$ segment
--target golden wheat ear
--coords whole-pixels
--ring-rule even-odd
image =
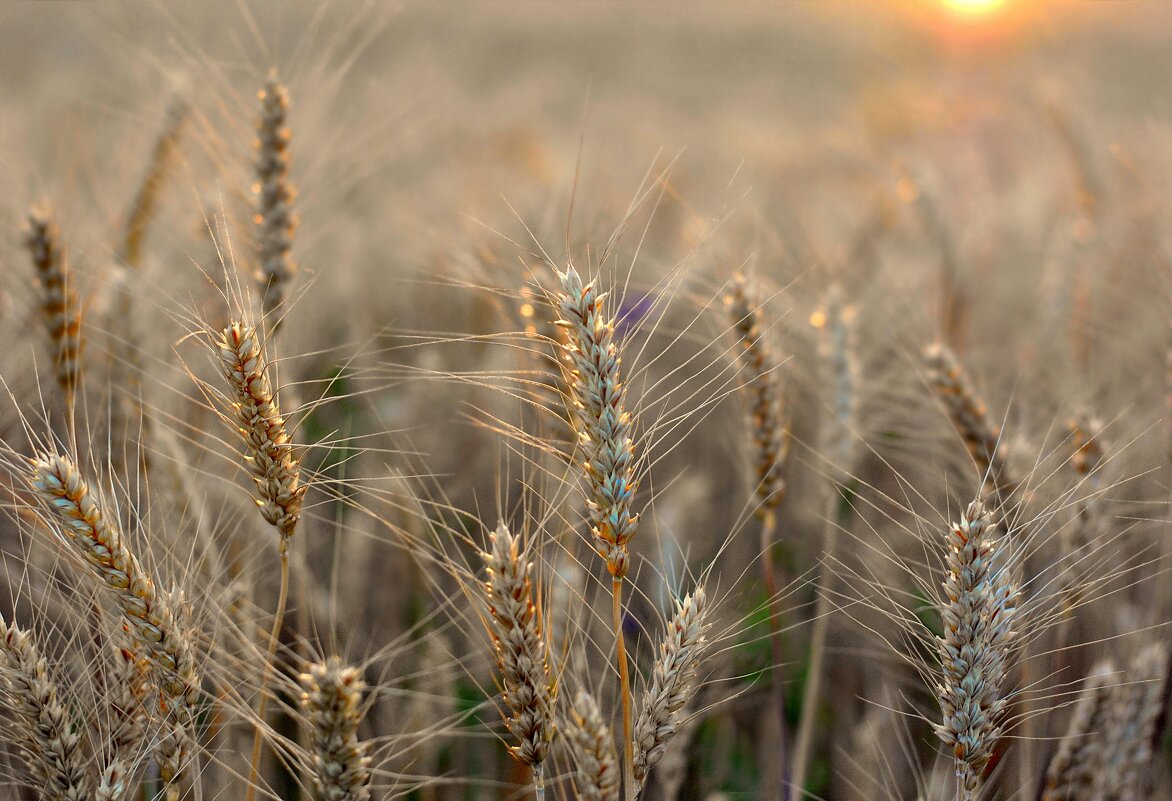
[[[589,693],[581,689],[576,695],[563,728],[565,739],[569,746],[576,771],[576,785],[579,796],[584,801],[619,801],[621,786],[621,775],[612,732],[605,722],[595,698]]]
[[[70,267],[59,230],[47,206],[39,205],[30,209],[25,227],[25,243],[36,271],[40,294],[42,316],[47,326],[55,378],[64,395],[70,416],[81,379],[82,364],[81,311],[75,276]]]
[[[289,104],[288,90],[278,79],[275,70],[269,74],[264,87],[258,95],[262,108],[257,130],[254,192],[257,196],[255,223],[259,265],[258,279],[260,286],[264,316],[273,330],[278,326],[288,286],[298,269],[291,252],[298,221],[291,207],[297,193],[288,179],[290,130],[286,126]]]

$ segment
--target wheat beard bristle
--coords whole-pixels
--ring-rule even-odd
[[[1007,706],[1002,690],[1008,668],[1010,647],[1015,635],[1013,627],[1017,590],[1005,566],[997,563],[1002,557],[987,511],[978,500],[968,506],[959,523],[952,525],[947,542],[944,600],[940,610],[945,634],[937,639],[943,679],[936,689],[943,722],[935,727],[937,735],[949,748],[954,757],[958,779],[967,799],[974,797],[996,741],[1001,735]]]
[[[500,676],[505,723],[516,742],[509,750],[520,762],[539,769],[548,755],[554,735],[553,707],[556,696],[556,685],[550,659],[550,650],[532,588],[532,565],[527,551],[502,522],[491,536],[491,550],[481,554],[487,573],[483,588],[489,618],[488,623]]]
[[[303,499],[307,488],[300,480],[300,465],[268,375],[268,365],[258,333],[255,328],[245,323],[234,321],[225,328],[216,341],[221,367],[231,389],[231,402],[239,424],[238,430],[245,443],[245,461],[256,485],[257,503],[265,520],[276,528],[285,540],[293,535],[300,518]]]
[[[620,358],[614,340],[614,322],[605,313],[603,302],[607,295],[597,293],[593,284],[585,284],[571,265],[564,273],[558,273],[562,288],[558,301],[559,325],[568,330],[568,341],[565,348],[570,376],[568,382],[582,426],[581,438],[586,446],[585,471],[592,487],[588,501],[596,550],[606,561],[608,572],[615,578],[622,579],[629,570],[628,542],[636,532],[638,517],[631,512],[631,504],[639,485],[634,475],[635,459],[630,416],[624,409],[624,387],[620,373]]]
[[[370,796],[370,761],[368,745],[359,741],[357,731],[362,719],[361,700],[365,685],[357,668],[346,666],[339,657],[333,656],[323,662],[312,665],[307,673],[300,676],[302,687],[301,705],[312,731],[312,746],[315,775],[314,784],[322,801],[367,801]]]
[[[38,649],[30,634],[0,617],[0,681],[0,686],[8,694],[10,707],[20,719],[18,734],[26,751],[29,768],[43,781],[42,796],[47,801],[84,801],[89,798],[86,764],[76,724],[72,721],[56,684],[50,676],[47,662]]]
[[[668,744],[681,724],[685,707],[697,691],[696,676],[708,645],[706,638],[708,606],[703,588],[699,586],[692,594],[676,602],[676,610],[668,625],[650,681],[642,697],[634,729],[634,772],[636,796],[642,791],[649,771],[662,757]]]
[[[786,486],[782,475],[788,452],[789,430],[784,416],[782,395],[769,349],[763,338],[759,316],[752,300],[745,276],[739,273],[733,277],[731,294],[726,300],[739,345],[741,360],[750,373],[750,407],[751,431],[754,447],[757,484],[755,491],[760,502],[757,514],[762,517],[780,504],[784,497]]]

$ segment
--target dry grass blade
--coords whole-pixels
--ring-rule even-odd
[[[362,719],[361,703],[364,686],[359,669],[345,665],[337,656],[313,665],[300,679],[304,691],[301,697],[301,706],[312,729],[312,754],[315,773],[314,784],[321,801],[367,801],[370,796],[370,761],[368,745],[359,741],[357,731]]]

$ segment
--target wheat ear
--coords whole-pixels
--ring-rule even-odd
[[[56,380],[64,394],[70,419],[81,376],[81,309],[74,277],[58,229],[47,207],[35,206],[29,212],[25,228],[25,243],[36,271],[41,293],[41,312],[48,328]]]
[[[274,328],[280,322],[276,314],[283,305],[287,287],[297,270],[291,251],[298,220],[291,207],[297,193],[288,180],[289,164],[288,146],[291,136],[286,124],[289,105],[288,91],[272,70],[258,95],[261,105],[261,113],[257,128],[255,173],[256,181],[253,190],[257,197],[255,222],[260,270],[258,277],[261,289],[264,314]]]
[[[0,677],[0,685],[9,697],[11,707],[17,718],[18,734],[27,753],[29,768],[44,782],[40,796],[48,801],[83,801],[89,797],[89,785],[86,775],[86,762],[76,724],[71,720],[56,683],[50,675],[48,665],[30,634],[0,617]]]
[[[267,686],[287,604],[289,584],[288,544],[300,519],[303,498],[307,488],[300,480],[300,464],[270,379],[268,363],[258,331],[246,322],[232,321],[220,334],[214,344],[219,355],[220,365],[229,387],[230,403],[235,413],[238,433],[244,444],[244,461],[255,483],[257,505],[264,519],[277,530],[279,537],[280,584],[276,610],[270,633],[257,706],[257,720],[252,747],[249,782],[246,791],[246,801],[253,801],[262,747],[262,731],[267,705]]]
[[[642,696],[635,728],[634,775],[637,795],[643,790],[649,770],[662,758],[668,744],[681,724],[685,708],[698,689],[697,674],[708,645],[706,637],[709,610],[703,588],[699,586],[692,594],[677,602],[675,612],[669,621],[649,683]]]
[[[136,268],[141,267],[143,242],[158,210],[159,199],[178,154],[178,150],[190,111],[186,96],[177,93],[167,106],[162,127],[157,136],[144,174],[129,208],[118,253],[120,260],[129,267]]]
[[[561,318],[557,323],[568,331],[565,346],[567,381],[580,424],[579,437],[585,453],[585,472],[591,488],[587,500],[594,544],[612,578],[612,626],[615,638],[623,721],[624,784],[627,801],[635,801],[634,740],[629,672],[622,621],[622,585],[629,568],[628,542],[637,531],[638,517],[630,509],[638,487],[631,415],[625,409],[625,386],[622,380],[620,352],[614,340],[614,319],[606,314],[604,303],[606,295],[597,291],[593,283],[585,283],[572,265],[558,275],[562,287],[556,301]]]
[[[487,575],[483,590],[488,616],[486,621],[493,644],[500,677],[505,724],[516,743],[510,747],[511,755],[534,770],[537,801],[544,798],[544,766],[555,732],[553,713],[557,687],[551,660],[551,651],[531,577],[533,565],[528,551],[502,522],[490,536],[491,549],[481,554]]]
[[[757,515],[761,524],[760,540],[762,573],[769,611],[771,657],[771,692],[778,723],[778,772],[783,801],[789,798],[789,780],[787,722],[782,670],[785,661],[782,641],[780,600],[778,596],[774,547],[774,533],[776,525],[776,508],[782,501],[786,487],[782,474],[788,452],[789,434],[775,363],[763,335],[759,313],[745,276],[738,272],[733,278],[730,295],[726,299],[737,340],[742,363],[749,373],[749,415],[756,477]]]
[[[929,371],[929,383],[932,390],[944,407],[955,429],[962,439],[970,455],[983,472],[988,473],[990,482],[1002,498],[1008,498],[1018,486],[1008,461],[1005,442],[1000,441],[1001,431],[988,415],[984,402],[975,391],[951,349],[940,342],[925,348],[924,359]]]
[[[1145,801],[1155,740],[1159,733],[1157,724],[1162,719],[1167,702],[1168,649],[1162,642],[1153,642],[1137,653],[1129,665],[1125,682],[1112,687],[1100,751],[1103,759],[1096,766],[1097,783],[1094,801]]]
[[[937,735],[952,751],[957,778],[957,801],[971,801],[976,795],[995,743],[1002,733],[1007,704],[1003,690],[1015,633],[1013,625],[1016,611],[1017,589],[1010,576],[989,515],[980,501],[974,501],[950,530],[946,542],[944,597],[940,610],[944,634],[937,638],[942,675],[936,690],[943,721],[935,727]]]
[[[321,801],[367,801],[370,796],[370,765],[369,746],[358,739],[357,731],[362,719],[361,700],[365,685],[358,669],[344,664],[337,656],[311,666],[308,672],[299,676],[302,687],[301,705],[312,729],[312,746],[315,775],[314,784]]]
[[[595,699],[590,693],[582,690],[577,693],[564,729],[565,738],[569,745],[577,774],[578,797],[585,801],[618,801],[621,788],[620,771],[611,730],[605,722]]]
[[[1111,690],[1110,685],[1115,669],[1109,659],[1095,665],[1084,681],[1084,685],[1077,699],[1067,728],[1048,764],[1040,801],[1087,801],[1095,780],[1095,767],[1099,750],[1104,747],[1102,732],[1108,700]]]
[[[65,455],[46,453],[31,460],[30,485],[54,514],[59,530],[88,564],[93,574],[109,590],[127,622],[132,636],[150,662],[170,729],[161,739],[157,748],[160,768],[168,801],[175,801],[179,795],[178,779],[191,733],[199,691],[194,649],[189,635],[179,626],[169,599],[158,592],[155,584],[124,541],[116,523],[106,516],[73,461]]]

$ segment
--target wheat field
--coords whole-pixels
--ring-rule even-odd
[[[240,3],[12,2],[0,6],[0,548],[0,801],[313,801],[748,801],[1155,801],[1172,798],[1172,238],[1172,10],[1153,0],[888,0],[770,3]]]

